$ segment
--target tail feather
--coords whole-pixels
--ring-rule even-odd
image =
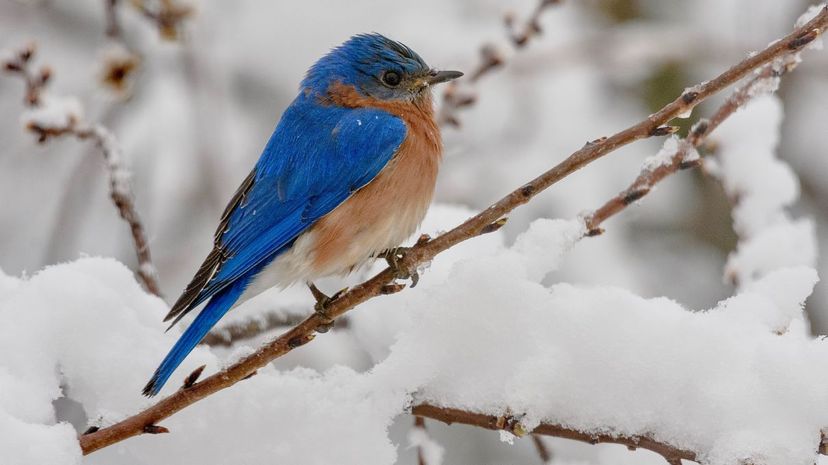
[[[157,395],[173,373],[186,357],[205,336],[209,331],[229,310],[242,294],[252,275],[248,275],[239,279],[231,285],[223,289],[214,295],[209,302],[182,335],[164,359],[142,391],[145,396],[150,397]]]

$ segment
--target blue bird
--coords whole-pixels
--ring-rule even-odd
[[[384,251],[395,248],[416,231],[431,202],[442,152],[441,134],[434,118],[431,86],[463,76],[459,71],[433,71],[418,54],[406,46],[376,33],[356,35],[317,61],[306,74],[297,97],[284,112],[257,163],[225,208],[214,237],[214,247],[165,318],[172,326],[201,303],[207,303],[161,363],[143,390],[145,396],[156,396],[178,366],[211,329],[231,308],[271,287],[306,281],[320,302],[323,298],[311,282],[323,276],[344,275]]]

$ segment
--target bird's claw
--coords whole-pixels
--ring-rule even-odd
[[[419,280],[419,275],[415,267],[411,268],[406,267],[401,263],[411,248],[407,247],[397,247],[395,248],[386,250],[381,254],[385,259],[389,267],[395,273],[395,278],[405,280],[410,279],[412,288],[416,286]]]
[[[315,300],[314,309],[317,316],[323,321],[315,330],[320,333],[325,333],[330,330],[334,323],[334,319],[328,314],[328,308],[330,303],[346,292],[348,288],[341,289],[331,296],[326,295],[315,286],[315,284],[309,282],[307,284]]]

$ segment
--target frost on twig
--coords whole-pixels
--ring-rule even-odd
[[[39,143],[44,143],[54,137],[71,136],[79,140],[91,140],[104,157],[109,179],[110,196],[122,219],[127,222],[130,229],[138,262],[136,273],[148,291],[160,296],[160,287],[157,281],[157,273],[152,263],[148,241],[143,224],[135,207],[131,187],[129,170],[125,166],[124,157],[117,140],[110,130],[100,124],[90,123],[84,119],[82,105],[76,97],[52,96],[44,91],[52,73],[48,67],[44,67],[38,72],[32,71],[32,62],[35,51],[34,45],[29,45],[4,60],[3,67],[5,71],[22,79],[26,85],[25,102],[27,108],[21,116],[21,122],[25,128],[36,136]]]
[[[493,44],[486,44],[480,47],[479,61],[466,79],[453,81],[445,87],[437,118],[438,124],[459,127],[460,123],[458,111],[472,105],[477,101],[477,95],[473,86],[484,76],[503,65],[506,59],[503,53]],[[514,14],[509,13],[504,16],[504,21],[510,41],[514,49],[519,50],[527,46],[531,40],[541,34],[540,19],[545,10],[554,5],[560,4],[562,0],[539,0],[532,14],[522,25],[518,25]]]

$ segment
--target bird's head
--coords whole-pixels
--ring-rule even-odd
[[[356,35],[341,45],[335,48],[311,67],[301,86],[323,96],[334,83],[352,86],[362,95],[379,100],[413,100],[429,90],[431,86],[460,77],[463,73],[456,71],[437,71],[430,68],[418,54],[403,44],[392,40],[376,33]]]

